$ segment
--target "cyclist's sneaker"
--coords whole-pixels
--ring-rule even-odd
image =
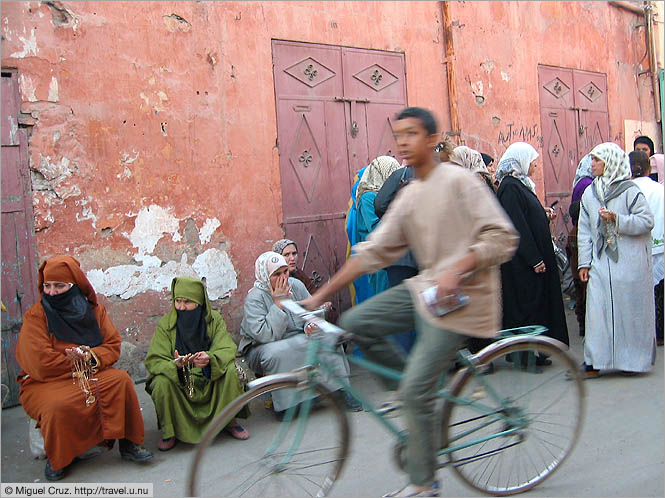
[[[424,490],[419,491],[417,487],[411,484],[410,484],[403,488],[383,495],[384,498],[387,497],[440,497],[440,485],[438,480],[435,480],[432,485]]]
[[[347,392],[344,392],[344,402],[348,411],[359,412],[364,410],[362,404]]]
[[[401,412],[402,405],[402,401],[400,397],[399,391],[393,391],[385,401],[378,407],[377,412],[385,417],[390,418],[399,416]]]

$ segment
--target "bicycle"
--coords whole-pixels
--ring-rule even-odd
[[[499,339],[474,355],[465,350],[458,352],[460,367],[446,389],[446,374],[442,377],[437,399],[436,417],[440,420],[439,468],[449,466],[472,489],[498,496],[506,496],[526,491],[541,483],[560,467],[572,450],[580,434],[584,408],[584,392],[581,375],[576,362],[561,342],[541,335],[546,329],[540,325],[500,331]],[[193,458],[188,479],[188,496],[198,496],[202,474],[211,475],[215,483],[204,493],[225,496],[327,496],[340,476],[347,456],[351,437],[347,416],[342,399],[321,383],[318,371],[331,371],[321,354],[338,352],[340,343],[349,339],[360,340],[290,301],[283,301],[284,308],[318,325],[320,333],[312,336],[308,347],[306,366],[295,371],[261,377],[249,383],[247,392],[236,399],[210,424]],[[209,470],[203,471],[204,455],[216,436],[242,408],[278,389],[294,389],[299,403],[287,410],[276,436],[264,427],[262,431],[273,438],[269,444],[250,449],[237,445],[232,460],[217,461]],[[341,379],[336,379],[337,387],[343,388],[363,404],[366,410],[395,437],[394,461],[403,469],[405,463],[404,452],[408,435],[351,385]],[[390,379],[400,380],[402,374],[361,357],[347,356],[349,362]],[[549,365],[543,370],[536,363],[536,356],[547,357]],[[314,396],[330,405],[325,409],[314,409]],[[253,427],[253,439],[264,435]]]

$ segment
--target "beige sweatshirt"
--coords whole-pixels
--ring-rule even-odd
[[[501,303],[499,265],[511,259],[518,245],[519,236],[495,197],[476,175],[451,163],[441,163],[423,180],[416,180],[400,191],[384,216],[378,228],[370,234],[369,239],[354,246],[355,255],[366,272],[370,273],[389,266],[411,248],[418,262],[421,273],[406,281],[419,314],[436,327],[475,337],[493,337],[501,326]],[[477,269],[462,282],[461,288],[470,298],[469,305],[440,318],[430,313],[420,294],[427,288],[436,284],[435,280],[440,273],[472,250],[477,258]]]

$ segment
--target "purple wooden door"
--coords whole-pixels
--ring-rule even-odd
[[[544,66],[538,66],[540,97],[541,125],[543,140],[543,166],[545,186],[545,203],[548,207],[556,202],[555,208],[558,215],[552,228],[552,234],[560,245],[565,245],[567,236],[572,227],[568,213],[572,191],[572,183],[577,165],[576,114],[574,109],[573,82],[572,71]]]
[[[582,157],[590,151],[594,146],[609,140],[609,130],[606,75],[604,74],[585,71],[573,70],[575,109],[578,113],[578,157]]]
[[[2,314],[2,384],[8,387],[9,393],[2,407],[18,405],[18,386],[16,378],[21,368],[16,364],[15,353],[16,343],[22,320],[23,313],[38,299],[36,276],[36,259],[34,251],[32,202],[27,157],[27,146],[25,132],[18,127],[18,91],[16,73],[3,71],[1,80],[2,88],[1,140],[2,168],[1,174],[2,208],[1,220],[2,230],[1,247],[2,263],[2,281],[1,286],[2,300],[8,311]]]
[[[343,47],[342,54],[345,98],[351,102],[345,107],[347,123],[352,127],[346,137],[349,144],[350,169],[351,179],[362,168],[375,158],[382,155],[396,156],[396,146],[393,135],[392,124],[395,114],[405,107],[407,100],[404,54]],[[357,126],[358,134],[354,136],[354,122]]]
[[[579,160],[597,144],[608,140],[609,130],[607,107],[607,90],[606,75],[599,73],[546,66],[538,66],[541,119],[541,126],[543,134],[543,161],[545,185],[545,201],[548,206],[558,200],[556,207],[558,216],[553,228],[553,234],[559,244],[564,245],[566,237],[572,228],[568,213],[572,191],[572,183]]]
[[[406,102],[404,59],[402,54],[275,40],[272,45],[277,113],[277,124],[285,235],[299,243],[300,265],[320,286],[344,263],[347,246],[345,220],[353,178],[357,170],[367,165],[374,156],[395,152],[390,119]],[[346,309],[351,302],[347,291],[336,297],[338,310]]]

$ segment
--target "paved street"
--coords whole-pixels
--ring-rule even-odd
[[[664,496],[664,382],[663,347],[658,349],[656,366],[650,375],[627,378],[619,375],[609,375],[586,381],[587,395],[587,411],[581,439],[570,459],[553,477],[531,492],[529,496]],[[160,436],[152,404],[142,384],[136,386],[141,403],[146,427],[146,446],[156,454],[151,463],[143,466],[122,461],[116,449],[95,459],[74,464],[64,482],[153,482],[155,496],[183,496],[188,466],[194,451],[194,446],[180,444],[168,453],[157,452],[156,445]],[[403,484],[404,478],[392,463],[392,444],[386,432],[366,413],[352,413],[350,417],[352,428],[351,457],[333,492],[333,496],[378,496]],[[44,461],[33,460],[28,445],[26,416],[20,406],[2,411],[2,482],[43,482]],[[210,454],[221,467],[234,455],[230,449],[261,443],[256,436],[245,442],[233,441],[225,435],[216,440]],[[465,487],[449,469],[443,469],[439,473],[445,496],[474,496],[478,494]],[[571,334],[573,354],[581,360],[582,347],[572,313],[567,311]],[[264,413],[258,413],[245,424],[256,435],[255,427],[278,423]],[[381,399],[381,393],[372,379],[357,374],[353,381],[367,391],[375,390],[374,399]]]

